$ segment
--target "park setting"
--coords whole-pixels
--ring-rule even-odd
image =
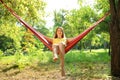
[[[32,1],[26,0],[0,0],[0,58],[0,80],[120,80],[120,62],[119,58],[120,54],[120,7],[120,0],[57,0],[30,0]]]

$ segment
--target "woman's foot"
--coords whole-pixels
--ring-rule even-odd
[[[58,56],[55,52],[53,58],[54,61],[58,60]]]

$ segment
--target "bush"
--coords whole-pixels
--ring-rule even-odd
[[[0,50],[0,58],[3,54],[3,51]]]
[[[0,50],[3,51],[4,54],[6,55],[10,55],[14,54],[15,49],[14,40],[9,37],[5,36],[6,35],[1,35],[0,38]]]

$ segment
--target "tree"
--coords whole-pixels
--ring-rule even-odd
[[[110,31],[110,37],[111,51],[111,73],[113,76],[120,77],[120,0],[109,0],[110,4],[111,16]]]
[[[97,15],[94,11],[90,6],[86,5],[87,6],[80,6],[80,8],[78,9],[74,9],[68,12],[66,13],[68,13],[65,17],[65,21],[63,27],[65,28],[66,36],[69,37],[74,37],[80,34],[81,33],[91,25],[95,22],[96,22],[97,18],[96,20],[97,16],[96,18]],[[83,40],[78,43],[76,48],[79,49],[84,48],[88,48],[88,46],[91,46],[91,40],[92,42],[91,36],[93,38],[95,35],[93,30],[92,32],[87,35]],[[70,33],[72,34],[67,34]]]
[[[58,10],[60,11],[56,11],[55,9],[54,14],[54,21],[55,25],[54,23],[54,29],[59,26],[63,26],[65,19],[66,10],[62,9]]]
[[[45,19],[44,21],[45,14],[45,10],[44,10],[46,5],[44,1],[42,0],[31,0],[33,1],[25,0],[3,0],[5,4],[16,12],[16,14],[17,14],[25,21],[29,24],[36,28],[37,29],[43,29],[41,28],[45,27]],[[24,45],[20,43],[24,41],[26,41],[26,44],[27,42],[26,38],[22,38],[26,36],[26,33],[28,33],[26,29],[27,28],[22,27],[23,25],[19,23],[17,19],[13,16],[11,14],[2,4],[0,1],[0,31],[1,29],[0,33],[0,37],[2,35],[6,35],[4,36],[9,37],[14,40],[15,48],[18,50],[22,49],[21,46],[22,45]],[[35,39],[36,38],[31,37],[31,34],[28,34],[27,37],[29,37],[29,40],[27,41],[31,41],[29,43],[31,46],[32,44],[34,45],[35,44],[37,43]],[[34,44],[31,42],[33,41],[34,43]],[[27,43],[26,45],[28,45]]]

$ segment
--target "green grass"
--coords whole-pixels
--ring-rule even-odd
[[[110,76],[110,56],[109,56],[107,51],[103,49],[100,49],[96,50],[92,50],[91,52],[88,50],[83,51],[73,50],[69,51],[65,56],[65,68],[67,76],[71,76],[76,78],[77,79],[83,79],[87,80],[96,79],[108,79]],[[1,56],[0,61],[0,69],[5,70],[9,69],[11,66],[16,67],[16,64],[20,70],[22,70],[26,67],[31,67],[37,70],[42,69],[44,69],[48,71],[56,69],[60,67],[59,64],[60,63],[59,60],[55,63],[52,59],[52,52],[48,51],[42,52],[44,51],[35,51],[37,52],[28,55],[24,55],[18,54],[11,56]],[[3,67],[4,65],[4,69]]]
[[[77,50],[69,52],[70,53],[66,54],[65,58],[67,63],[71,62],[69,63],[74,62],[106,62],[110,61],[110,57],[107,52],[108,51],[102,50],[104,49],[101,49],[97,50],[92,50],[92,52],[87,51],[89,50],[85,51],[77,51]]]
[[[67,54],[66,53],[65,60],[67,62],[65,62],[67,66],[66,67],[66,68],[68,72],[69,73],[73,73],[70,76],[78,77],[78,80],[80,77],[80,79],[84,78],[82,79],[88,80],[92,78],[103,79],[109,78],[110,72],[110,57],[107,52],[108,51],[101,49],[97,49],[99,50],[92,50],[92,52],[86,51],[72,51]]]

